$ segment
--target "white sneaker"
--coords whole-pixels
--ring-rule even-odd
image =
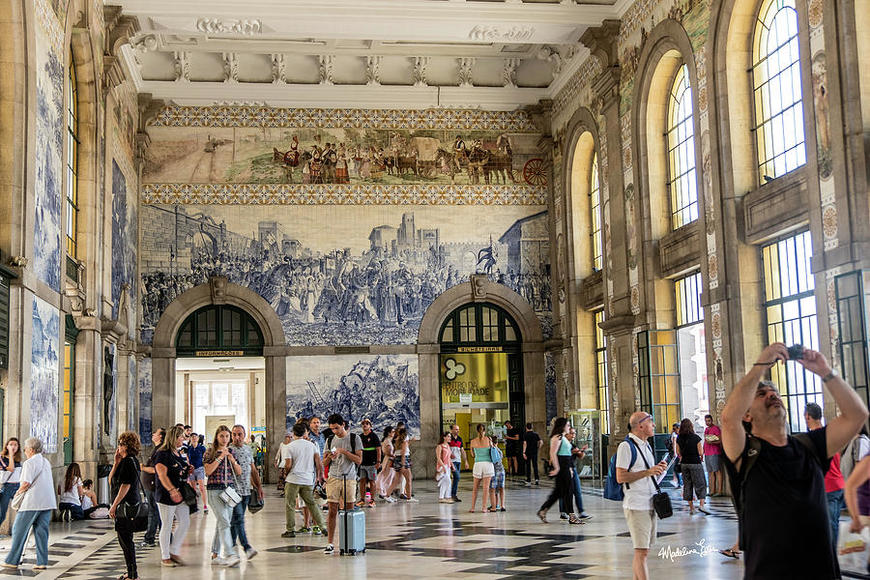
[[[397,501],[394,497],[390,496],[387,496],[385,499],[386,502],[391,503],[396,503]]]
[[[239,565],[240,559],[238,555],[233,554],[223,560],[223,566],[228,567],[235,567]]]
[[[334,553],[334,545],[332,544],[327,544],[324,551],[325,554],[330,555]]]
[[[247,557],[248,561],[249,560],[255,557],[258,553],[259,552],[252,547],[244,551]]]

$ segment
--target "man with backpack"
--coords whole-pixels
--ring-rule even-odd
[[[362,443],[357,435],[346,430],[344,418],[338,414],[333,414],[327,419],[331,434],[325,442],[323,464],[329,467],[329,472],[326,487],[328,510],[327,528],[328,532],[328,543],[324,553],[331,555],[334,551],[334,538],[339,507],[347,511],[353,510],[357,487],[357,467],[362,461]]]
[[[646,580],[649,575],[647,561],[650,548],[656,536],[656,515],[651,501],[656,492],[656,488],[652,478],[660,476],[667,468],[667,462],[655,463],[654,451],[647,440],[654,435],[654,418],[646,412],[636,412],[631,415],[629,423],[630,433],[618,446],[615,462],[615,471],[616,481],[623,486],[623,509],[634,548],[633,566],[633,579],[638,580]]]
[[[831,457],[848,443],[868,417],[868,411],[855,391],[832,370],[824,356],[816,351],[774,343],[764,349],[756,362],[734,388],[721,414],[724,461],[734,495],[739,520],[740,544],[746,555],[745,578],[810,578],[822,580],[840,577],[837,557],[831,545],[829,519],[825,495],[824,476]],[[806,370],[820,377],[842,413],[825,427],[793,436],[788,435],[787,411],[778,391],[772,383],[762,380],[764,374],[779,361],[797,361]]]

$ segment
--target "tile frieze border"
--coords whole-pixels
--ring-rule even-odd
[[[431,185],[423,184],[393,185],[365,184],[328,184],[324,185],[298,184],[220,184],[152,183],[141,185],[141,203],[152,205],[502,205],[525,206],[547,205],[548,188],[524,185]]]
[[[526,111],[490,111],[470,109],[432,109],[418,110],[396,109],[330,109],[286,108],[251,105],[222,105],[190,106],[168,105],[148,125],[156,127],[260,128],[307,128],[311,129],[330,128],[428,130],[462,130],[499,131],[525,133],[539,133]]]

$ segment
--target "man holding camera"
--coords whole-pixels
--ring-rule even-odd
[[[868,417],[868,411],[854,390],[833,371],[822,353],[800,347],[787,347],[782,343],[774,343],[764,349],[756,362],[734,388],[721,415],[724,458],[732,489],[738,500],[740,524],[740,545],[746,553],[745,578],[811,578],[820,580],[840,577],[836,554],[831,545],[824,479],[830,458],[848,443]],[[796,361],[806,370],[820,377],[842,413],[825,427],[794,437],[788,434],[787,412],[780,394],[772,383],[762,380],[765,373],[780,361]]]

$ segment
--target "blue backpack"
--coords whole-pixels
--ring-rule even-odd
[[[605,480],[603,495],[604,498],[615,501],[622,501],[624,498],[624,492],[623,485],[618,482],[616,476],[616,463],[617,453],[614,453],[610,459],[608,473]],[[637,459],[637,450],[636,446],[627,435],[624,440],[628,442],[631,453],[631,457],[628,470],[632,468]],[[627,488],[629,484],[625,484]]]

